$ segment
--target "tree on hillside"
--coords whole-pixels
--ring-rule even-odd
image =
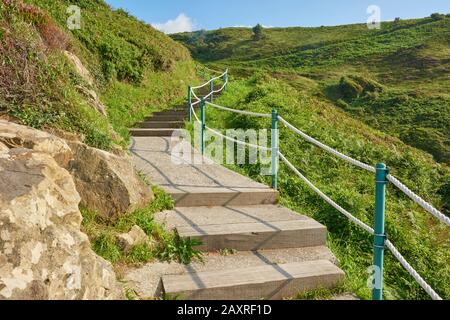
[[[430,15],[431,19],[435,20],[435,21],[444,19],[446,16],[443,14],[438,13],[434,13]]]
[[[257,41],[261,40],[264,36],[264,27],[260,24],[258,24],[252,29],[253,33],[253,40]]]

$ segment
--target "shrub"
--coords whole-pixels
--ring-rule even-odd
[[[257,24],[252,30],[253,32],[253,40],[258,41],[260,41],[264,36],[264,29],[262,25],[261,24]]]
[[[345,76],[341,78],[339,86],[340,91],[342,96],[346,99],[354,99],[363,95],[375,94],[383,91],[385,89],[382,85],[375,81],[361,76],[352,75],[350,76]]]
[[[437,13],[432,13],[430,17],[431,19],[436,21],[441,20],[447,17],[443,14]]]

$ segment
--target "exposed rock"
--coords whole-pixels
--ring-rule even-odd
[[[86,82],[87,86],[85,85],[81,86],[77,86],[78,91],[87,97],[91,106],[100,113],[105,116],[107,115],[105,106],[101,102],[96,92],[91,88],[94,88],[94,81],[89,71],[83,64],[79,58],[74,54],[65,50],[64,52],[66,56],[72,63],[76,71],[82,79]]]
[[[114,299],[122,297],[122,293],[116,281],[115,275],[110,264],[103,259],[95,255],[91,248],[87,236],[80,231],[82,217],[78,208],[80,198],[72,178],[68,172],[60,167],[50,155],[21,148],[0,153],[0,299]],[[35,147],[44,146],[48,149],[50,140],[58,144],[58,140],[37,139]]]
[[[70,61],[71,61],[74,66],[76,71],[89,86],[93,86],[94,82],[92,77],[89,71],[83,64],[79,58],[74,54],[68,51],[63,52]]]
[[[105,116],[107,116],[106,108],[100,100],[97,94],[94,90],[89,89],[82,86],[76,86],[79,92],[83,94],[86,98],[88,98],[90,105],[95,108],[98,112]]]
[[[9,148],[25,148],[49,154],[54,158],[59,165],[66,167],[72,158],[72,154],[71,150],[65,141],[55,136],[45,132],[27,127],[3,120],[0,120],[0,141]]]
[[[130,231],[130,232],[118,235],[117,235],[116,239],[118,244],[124,252],[128,252],[138,245],[141,245],[150,244],[148,235],[138,226],[136,224]]]
[[[81,205],[91,210],[95,210],[103,217],[109,219],[116,219],[121,215],[134,211],[135,209],[144,207],[150,203],[154,198],[153,194],[149,187],[145,185],[137,175],[129,155],[119,156],[104,151],[89,147],[80,143],[68,142],[73,152],[74,158],[68,166],[74,178],[77,189],[82,198]]]
[[[9,148],[4,144],[0,142],[0,155],[1,153],[5,153],[9,152]]]

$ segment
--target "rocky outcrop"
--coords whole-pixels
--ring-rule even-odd
[[[154,196],[150,189],[137,175],[131,159],[128,155],[119,156],[104,151],[89,147],[83,144],[74,142],[68,142],[73,152],[74,158],[69,165],[69,169],[74,179],[78,191],[82,197],[81,205],[97,212],[103,217],[109,219],[115,219],[122,215],[146,206],[153,200]]]
[[[89,71],[83,64],[79,58],[74,54],[68,51],[64,51],[64,54],[73,65],[76,71],[79,75],[88,85],[92,87],[94,85],[94,81]]]
[[[49,154],[22,148],[0,151],[0,299],[112,299],[121,298],[122,294],[110,264],[93,253],[87,236],[80,231],[82,217],[78,208],[80,198],[70,174],[57,163],[52,156],[62,154],[54,150],[67,150],[63,147],[51,147],[39,139],[44,134],[36,131],[37,139],[30,146],[37,148],[51,149]],[[24,130],[20,136],[21,141],[26,141],[28,132]],[[0,130],[3,136],[5,130]]]
[[[94,86],[94,81],[89,71],[83,64],[79,58],[74,54],[65,50],[65,53],[66,56],[73,65],[75,69],[79,76],[83,79],[86,84],[82,86],[80,85],[76,87],[78,91],[84,95],[88,100],[89,104],[98,112],[105,116],[107,115],[106,109],[100,100],[95,90],[91,90]]]
[[[88,100],[89,104],[98,112],[104,116],[107,116],[106,108],[100,100],[100,99],[95,91],[82,86],[76,86],[79,92],[83,94]]]
[[[25,148],[51,155],[60,166],[66,167],[72,158],[72,152],[71,150],[65,141],[55,136],[45,132],[3,120],[0,120],[0,142],[7,146],[9,148]]]
[[[147,206],[153,199],[152,191],[137,175],[130,157],[124,152],[111,153],[93,148],[76,141],[67,141],[45,132],[6,121],[0,119],[0,143],[9,148],[25,148],[45,153],[53,157],[59,165],[67,169],[73,176],[78,192],[81,196],[81,205],[91,210],[97,211],[103,218],[114,219],[121,215],[132,212],[133,210]]]
[[[0,154],[3,153],[9,152],[9,148],[4,144],[0,142]]]

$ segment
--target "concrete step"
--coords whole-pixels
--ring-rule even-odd
[[[130,134],[134,137],[171,137],[174,133],[175,131],[179,131],[179,130],[171,128],[162,129],[158,129],[138,128],[133,128],[135,129],[130,129]]]
[[[155,219],[169,230],[176,228],[181,236],[200,240],[203,244],[196,249],[212,252],[224,249],[232,249],[240,251],[253,251],[269,249],[278,249],[312,247],[325,245],[327,232],[326,227],[312,219],[298,214],[284,207],[272,205],[260,205],[258,206],[197,207],[193,208],[181,208],[156,214]]]
[[[183,121],[147,121],[139,124],[139,128],[157,129],[172,128],[176,129],[181,128],[185,125]]]
[[[295,297],[298,293],[319,288],[332,288],[342,281],[344,274],[341,270],[328,260],[317,260],[304,262],[275,265],[256,266],[241,268],[193,273],[182,275],[173,275],[163,276],[162,280],[164,292],[169,295],[178,297],[184,300],[250,300],[265,299],[276,300]]]
[[[278,192],[269,188],[238,188],[218,187],[214,188],[204,187],[190,187],[174,188],[169,186],[164,188],[168,194],[174,198],[176,207],[187,207],[210,206],[232,206],[249,205],[276,204],[278,201]]]

